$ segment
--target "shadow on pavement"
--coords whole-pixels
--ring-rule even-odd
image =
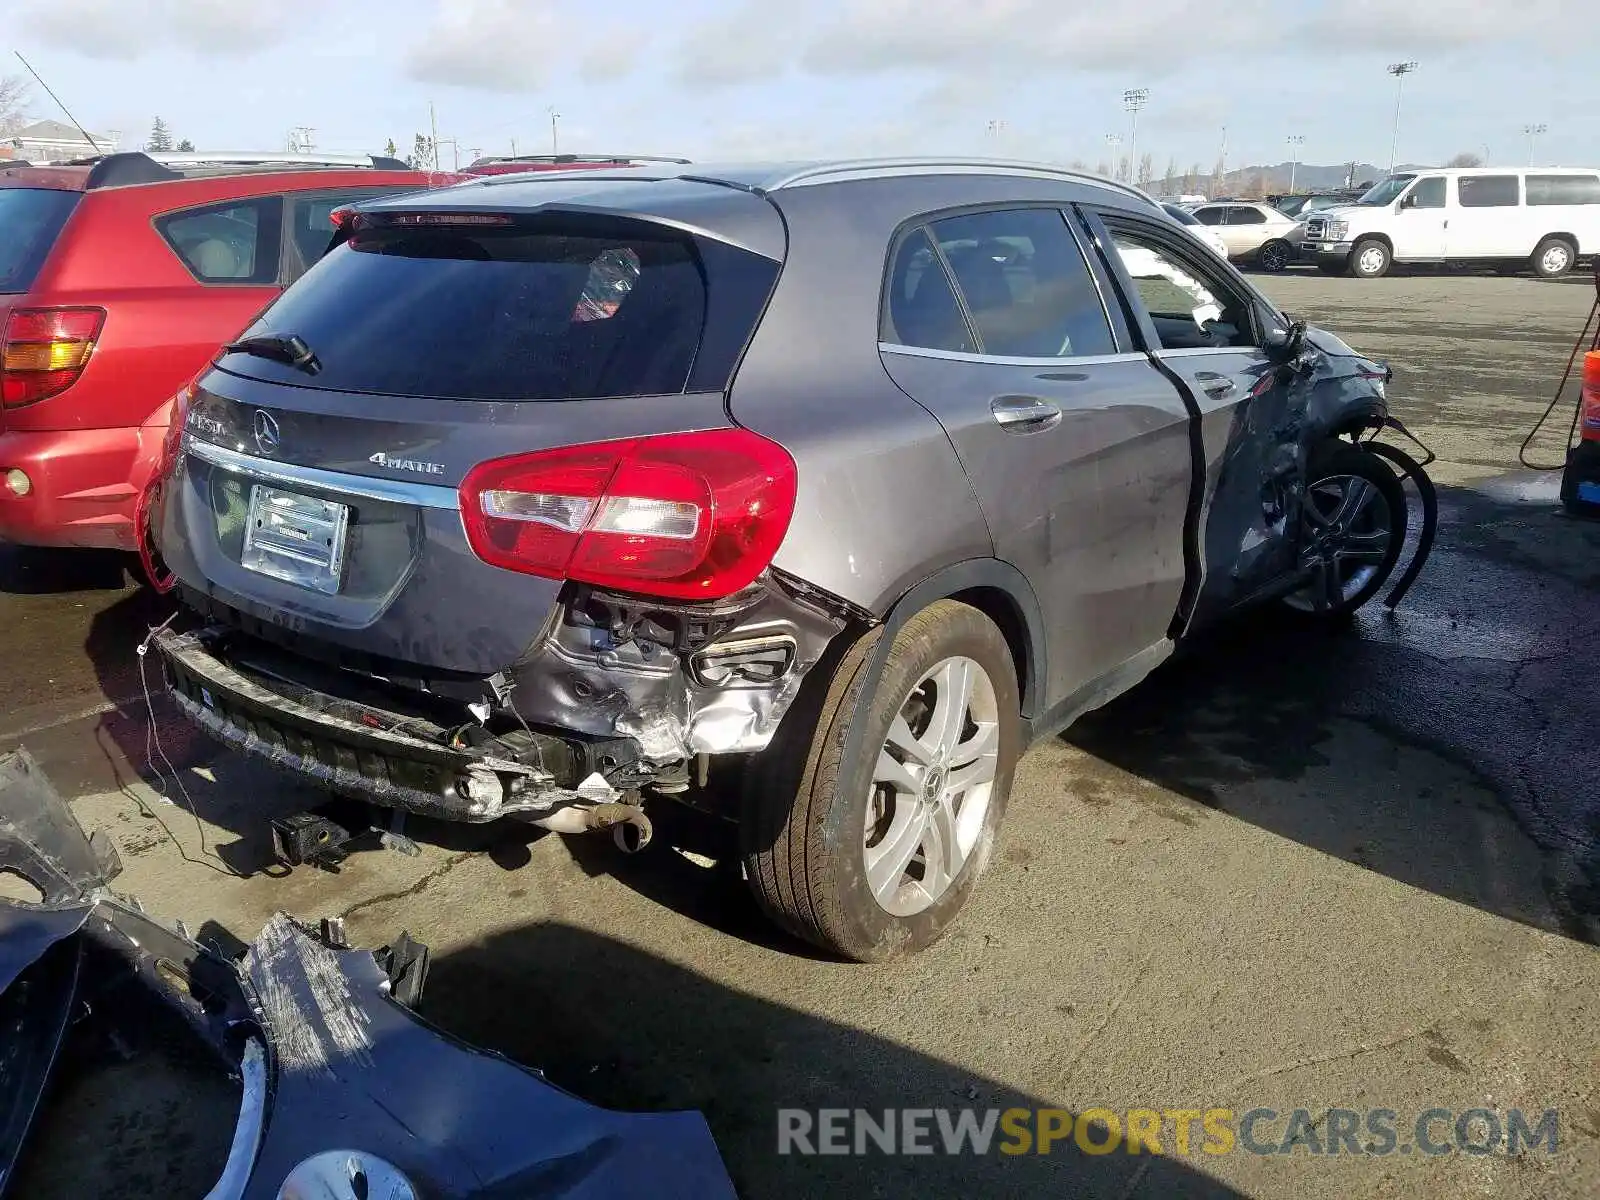
[[[1057,1144],[1049,1156],[1001,1154],[995,1145],[986,1156],[780,1156],[777,1152],[778,1109],[860,1108],[880,1116],[885,1108],[1003,1109],[1050,1107],[1050,1098],[1029,1096],[876,1035],[741,994],[638,948],[565,925],[534,925],[501,934],[435,959],[421,1008],[423,1015],[454,1036],[541,1068],[555,1084],[606,1107],[650,1110],[694,1108],[704,1112],[741,1195],[754,1198],[837,1196],[1071,1196],[1075,1200],[1238,1196],[1236,1192],[1176,1157],[1084,1154],[1068,1143]],[[885,976],[887,997],[893,990],[893,974]]]
[[[130,555],[111,550],[38,548],[21,546],[0,542],[0,592],[17,595],[50,595],[73,592],[108,590],[120,590],[127,586],[130,572],[137,570],[137,565]]]
[[[1592,684],[1600,668],[1600,525],[1569,518],[1544,498],[1548,487],[1505,488],[1496,494],[1441,488],[1441,543],[1417,587],[1393,616],[1376,603],[1348,630],[1325,634],[1306,631],[1270,609],[1249,613],[1197,641],[1132,692],[1081,720],[1062,736],[1071,744],[1128,772],[1286,837],[1414,886],[1501,916],[1588,941],[1600,941],[1600,790],[1590,785],[1600,776],[1600,694]],[[1330,758],[1340,746],[1360,749],[1362,757]],[[1310,795],[1293,785],[1314,781]]]

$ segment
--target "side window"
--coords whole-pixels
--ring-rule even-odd
[[[1095,280],[1060,210],[1039,208],[977,213],[938,221],[931,227],[977,333],[980,353],[1006,357],[1053,358],[1115,353],[1116,346]]]
[[[1519,181],[1516,175],[1463,175],[1458,178],[1459,201],[1462,208],[1513,207],[1519,204]]]
[[[1530,206],[1573,205],[1600,205],[1600,175],[1531,175],[1526,176],[1526,203]]]
[[[1446,180],[1442,177],[1430,177],[1420,181],[1408,195],[1408,207],[1423,209],[1437,209],[1444,208],[1446,203]]]
[[[1235,226],[1265,224],[1267,218],[1259,209],[1253,206],[1236,206],[1228,211],[1227,224]]]
[[[1134,285],[1138,300],[1149,314],[1164,350],[1255,346],[1250,304],[1212,273],[1169,248],[1163,241],[1139,230],[1111,225],[1113,244]]]
[[[889,275],[887,293],[880,320],[880,341],[891,344],[971,354],[976,349],[965,319],[945,271],[925,230],[919,229],[902,239],[895,253]]]
[[[334,230],[330,219],[333,210],[382,195],[394,189],[367,189],[295,196],[290,197],[288,214],[290,251],[285,272],[285,284],[292,282],[317,262],[324,254],[332,241]]]
[[[1219,206],[1212,206],[1198,209],[1194,214],[1197,220],[1203,225],[1214,226],[1222,224],[1227,209]]]
[[[209,284],[272,285],[278,282],[283,198],[274,196],[233,202],[170,214],[157,219],[155,227],[197,280]]]

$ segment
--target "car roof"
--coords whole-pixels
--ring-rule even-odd
[[[1134,186],[1083,171],[1042,162],[985,158],[894,158],[790,160],[720,163],[646,162],[620,169],[610,168],[489,177],[464,186],[502,188],[545,188],[553,181],[562,183],[601,180],[659,181],[684,180],[730,187],[760,193],[859,180],[930,175],[957,175],[1004,176],[1058,179],[1086,183],[1134,197],[1153,207],[1157,201]]]
[[[1470,168],[1439,168],[1421,167],[1401,169],[1391,172],[1391,176],[1415,176],[1424,175],[1448,177],[1477,174],[1518,175],[1561,175],[1570,174],[1593,175],[1600,174],[1600,167],[1574,167],[1482,166]]]

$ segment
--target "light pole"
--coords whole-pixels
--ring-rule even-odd
[[[1137,138],[1138,116],[1141,109],[1147,104],[1150,95],[1148,88],[1125,89],[1123,96],[1125,109],[1130,114],[1129,161],[1130,182],[1139,183],[1136,177],[1137,169]]]
[[[1112,157],[1112,166],[1111,174],[1114,179],[1119,175],[1120,159],[1117,151],[1123,140],[1120,134],[1113,133],[1107,133],[1104,140],[1111,149]]]
[[[1390,175],[1394,172],[1397,162],[1398,142],[1403,91],[1403,81],[1405,76],[1416,71],[1420,65],[1414,60],[1392,63],[1385,69],[1397,79],[1397,88],[1391,154]]]
[[[1300,149],[1305,141],[1305,136],[1296,134],[1287,136],[1287,141],[1291,149],[1291,173],[1289,189],[1290,193],[1294,193]]]
[[[1523,131],[1528,137],[1528,156],[1527,163],[1530,167],[1534,165],[1535,149],[1537,138],[1547,132],[1547,125],[1542,123],[1524,125]]]
[[[559,146],[558,123],[561,115],[553,105],[548,109],[551,125],[552,156],[559,156]]]

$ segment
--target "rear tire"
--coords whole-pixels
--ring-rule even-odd
[[[909,956],[936,941],[962,907],[991,855],[1020,752],[1021,726],[1015,669],[1007,641],[991,620],[972,607],[944,599],[916,614],[896,634],[882,671],[873,676],[867,668],[881,634],[875,630],[850,647],[828,677],[818,667],[748,779],[740,828],[746,874],[758,903],[781,927],[826,951],[862,963]],[[855,761],[844,761],[851,730],[862,730],[861,750]],[[941,728],[955,731],[942,750],[923,756]],[[961,691],[959,671],[971,682],[969,697],[951,720]],[[906,754],[908,740],[921,749]]]
[[[1393,262],[1392,253],[1383,241],[1369,237],[1355,244],[1347,264],[1348,273],[1355,278],[1368,279],[1380,278],[1390,270]]]
[[[1343,623],[1382,589],[1392,573],[1404,544],[1409,515],[1403,485],[1386,460],[1354,444],[1335,441],[1313,456],[1301,522],[1299,563],[1312,573],[1310,584],[1282,599],[1287,611],[1306,622],[1329,625]]]
[[[1265,273],[1280,273],[1286,270],[1293,260],[1295,255],[1293,247],[1287,242],[1281,239],[1273,239],[1262,246],[1256,253],[1256,267]]]
[[[1546,279],[1558,278],[1568,273],[1576,261],[1576,250],[1568,240],[1558,237],[1547,237],[1540,242],[1530,260],[1532,269],[1536,276]]]

